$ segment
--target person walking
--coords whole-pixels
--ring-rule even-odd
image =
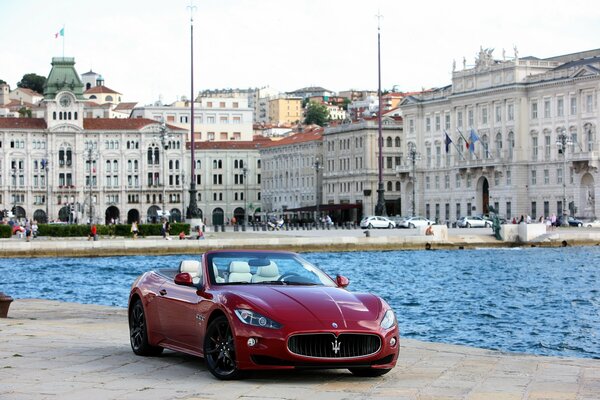
[[[98,240],[96,239],[97,233],[97,228],[95,224],[92,224],[90,230],[89,236],[88,237],[88,241],[91,240]]]
[[[138,229],[137,221],[133,221],[131,227],[131,234],[132,232],[133,239],[137,239],[139,230]]]

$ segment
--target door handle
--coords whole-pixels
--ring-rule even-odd
[[[164,289],[161,289],[159,292],[159,293],[161,296],[165,296],[167,293],[168,292]]]

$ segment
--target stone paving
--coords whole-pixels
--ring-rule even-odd
[[[254,373],[244,380],[231,382],[217,381],[206,369],[202,359],[166,350],[161,357],[149,358],[135,356],[129,346],[126,310],[121,308],[40,300],[16,300],[11,305],[7,319],[0,319],[0,399],[14,400],[63,399],[107,400],[114,399],[308,399],[316,400],[341,399],[406,399],[425,400],[432,399],[507,400],[528,399],[585,400],[600,399],[600,360],[547,357],[503,353],[461,346],[440,344],[403,339],[398,365],[386,376],[375,378],[356,378],[345,370]]]

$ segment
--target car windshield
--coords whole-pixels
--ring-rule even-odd
[[[212,283],[220,285],[238,284],[267,285],[265,284],[280,285],[336,286],[336,284],[329,276],[307,261],[295,254],[289,253],[267,252],[220,252],[216,253],[208,253],[206,262],[213,267],[209,274]]]

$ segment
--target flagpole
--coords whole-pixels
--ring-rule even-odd
[[[64,60],[65,50],[64,52],[65,46],[65,40],[64,29],[65,25],[63,23],[62,32],[62,40],[63,44],[62,49],[62,56]]]

